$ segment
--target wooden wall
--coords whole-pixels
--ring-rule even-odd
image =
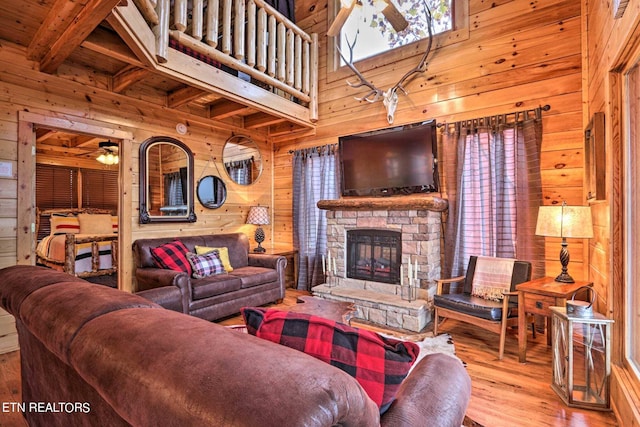
[[[427,72],[407,85],[408,96],[399,93],[399,103],[394,125],[411,123],[429,119],[449,122],[530,109],[549,104],[552,110],[543,113],[542,173],[544,204],[562,203],[583,204],[583,146],[581,29],[582,25],[580,2],[568,0],[502,0],[496,1],[468,0],[468,35],[459,30],[459,41],[436,40],[440,47],[430,55]],[[327,69],[327,0],[303,0],[296,3],[297,23],[308,32],[317,32],[320,36],[320,118],[316,135],[290,143],[276,143],[274,165],[275,239],[291,243],[292,220],[291,213],[291,149],[338,142],[338,136],[387,127],[382,103],[359,102],[353,97],[367,93],[347,87],[344,80]],[[404,73],[417,64],[423,51],[414,49],[410,56],[391,54],[399,59],[395,63],[383,64],[384,58],[380,58],[376,68],[364,74],[383,90],[393,85]],[[586,277],[583,241],[571,241],[570,246],[571,256],[570,273],[578,280]],[[546,248],[547,272],[554,275],[560,272],[559,254],[560,240],[547,239]],[[467,2],[457,2],[463,7]]]
[[[623,426],[640,426],[640,383],[624,358],[625,338],[625,299],[624,264],[632,261],[626,260],[622,249],[623,233],[622,202],[622,140],[626,137],[622,117],[623,113],[620,96],[623,90],[621,70],[637,61],[640,50],[640,1],[630,0],[622,17],[614,18],[613,3],[605,0],[582,1],[587,31],[584,41],[585,83],[584,89],[585,101],[583,124],[587,123],[596,111],[605,113],[606,199],[591,204],[594,222],[594,238],[590,240],[589,255],[589,275],[600,295],[606,298],[605,313],[615,320],[613,339],[612,400],[615,413]]]
[[[223,144],[235,131],[227,125],[219,127],[198,125],[202,120],[192,120],[188,113],[157,106],[157,99],[147,103],[144,99],[136,101],[106,90],[99,84],[91,85],[91,79],[84,80],[82,69],[75,70],[78,77],[75,81],[41,73],[25,58],[24,49],[4,42],[0,47],[0,162],[11,162],[13,178],[0,178],[0,267],[33,262],[33,259],[17,259],[17,240],[28,230],[18,230],[17,198],[18,194],[18,147],[19,112],[27,112],[75,126],[91,125],[104,128],[106,132],[118,131],[131,133],[132,138],[128,145],[129,151],[123,152],[120,167],[125,168],[121,176],[123,199],[129,201],[126,206],[121,206],[122,220],[126,222],[121,230],[131,230],[121,238],[127,243],[121,248],[121,275],[124,279],[123,289],[131,289],[132,261],[130,242],[139,238],[189,235],[241,231],[252,238],[255,228],[244,224],[250,206],[256,204],[272,206],[272,155],[271,144],[262,133],[252,134],[242,130],[256,141],[263,157],[263,173],[256,183],[248,186],[236,185],[226,175],[222,161]],[[139,181],[138,154],[140,144],[149,137],[159,135],[170,136],[185,142],[193,151],[195,158],[195,181],[205,175],[219,176],[225,181],[228,192],[226,202],[221,208],[213,210],[204,208],[195,197],[195,208],[198,219],[196,223],[156,224],[138,225],[138,185]],[[177,133],[174,126],[179,122],[188,124],[188,133],[184,136]],[[269,240],[272,227],[264,226]],[[30,192],[29,185],[19,191]]]

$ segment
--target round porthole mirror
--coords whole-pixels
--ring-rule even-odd
[[[261,174],[263,168],[260,151],[256,143],[250,137],[243,135],[233,135],[226,142],[223,149],[223,160],[225,169],[230,179],[234,182],[241,185],[247,185],[251,184],[257,180]]]
[[[225,183],[219,177],[210,175],[202,178],[197,185],[197,197],[199,201],[205,208],[216,209],[222,206],[226,200],[227,192]]]

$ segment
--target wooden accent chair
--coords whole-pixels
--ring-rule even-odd
[[[434,335],[437,335],[439,317],[455,319],[476,325],[500,335],[499,360],[503,358],[507,326],[517,326],[518,320],[517,298],[516,285],[530,280],[531,274],[531,263],[525,261],[509,260],[503,258],[483,257],[471,256],[469,262],[466,275],[454,278],[437,280],[437,290],[434,299]],[[463,281],[463,286],[461,290],[451,284]]]

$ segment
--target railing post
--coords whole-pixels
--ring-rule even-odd
[[[248,66],[254,67],[256,62],[256,5],[254,0],[248,0],[247,7],[247,36],[246,34],[247,41],[246,45],[247,45],[246,61]]]
[[[277,79],[284,82],[286,75],[286,27],[281,21],[277,26]]]
[[[275,77],[276,71],[276,20],[273,15],[269,15],[268,22],[268,65],[267,74],[272,77]]]
[[[163,63],[167,62],[168,49],[169,43],[169,30],[170,0],[158,0],[156,12],[158,16],[158,25],[154,26],[153,30],[156,40],[156,58],[159,63]]]
[[[260,7],[258,11],[257,28],[257,35],[258,39],[257,44],[257,69],[262,72],[266,71],[267,57],[267,39],[266,35],[267,23],[267,14],[264,8]]]
[[[203,32],[203,0],[193,0],[193,5],[191,25],[191,34],[194,38],[198,40],[202,40]]]
[[[234,29],[233,37],[234,39],[234,57],[240,61],[244,60],[245,56],[245,5],[244,0],[235,0],[235,9],[234,16],[235,14]]]
[[[226,54],[230,54],[231,50],[231,27],[232,5],[232,0],[223,0],[223,17],[222,40],[222,52]]]
[[[207,10],[207,20],[205,41],[209,46],[216,47],[218,43],[218,36],[219,14],[218,12],[219,8],[219,0],[209,0]]]
[[[314,122],[318,120],[318,37],[316,32],[311,35],[312,40],[311,49],[310,78],[311,81],[309,111],[310,109],[310,120]]]
[[[187,27],[187,0],[174,0],[174,23],[171,27],[183,33]]]

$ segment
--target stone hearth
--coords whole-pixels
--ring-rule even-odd
[[[423,195],[413,195],[382,198],[344,198],[337,200],[319,201],[318,207],[327,210],[328,236],[328,250],[336,260],[336,275],[330,277],[329,283],[314,287],[312,291],[315,296],[333,300],[348,301],[354,303],[358,310],[356,317],[377,324],[414,331],[421,331],[431,320],[433,294],[436,287],[435,280],[440,277],[440,261],[442,229],[441,213],[447,209],[447,201],[440,198]],[[401,233],[403,262],[406,282],[406,268],[409,261],[414,265],[418,261],[417,299],[410,301],[402,299],[399,283],[393,284],[346,278],[345,268],[346,258],[346,242],[347,230],[366,229],[395,230]]]

